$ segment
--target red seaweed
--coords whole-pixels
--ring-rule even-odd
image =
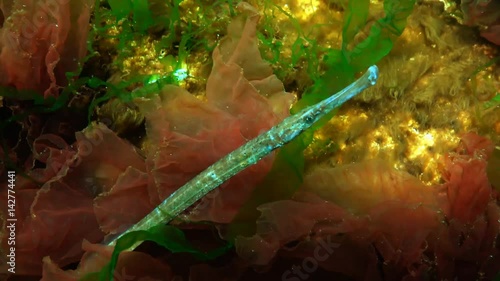
[[[1,0],[0,9],[4,17],[3,25],[0,25],[0,85],[14,87],[18,90],[35,90],[45,97],[58,97],[60,88],[66,86],[68,82],[66,75],[67,72],[77,71],[80,63],[86,54],[90,15],[95,1],[91,0]]]
[[[381,267],[386,280],[419,280],[435,267],[440,279],[452,280],[456,277],[472,280],[480,274],[487,279],[492,279],[500,269],[500,250],[495,242],[500,236],[500,209],[497,204],[498,196],[489,183],[485,172],[488,156],[492,149],[492,142],[469,132],[463,136],[462,145],[443,159],[445,184],[435,186],[425,186],[409,175],[397,171],[378,161],[343,166],[336,168],[316,168],[306,178],[300,193],[295,195],[293,200],[284,200],[266,204],[259,207],[262,214],[257,224],[257,234],[252,237],[239,237],[236,241],[237,252],[243,258],[255,264],[267,265],[277,257],[291,257],[305,259],[316,258],[316,250],[326,243],[332,247],[331,251],[324,259],[316,260],[317,264],[328,271],[340,272],[357,280],[379,280]],[[284,279],[293,280],[295,272],[285,272]],[[293,242],[296,246],[286,246]]]
[[[142,101],[141,110],[146,115],[147,133],[151,141],[151,147],[148,153],[148,164],[155,182],[157,190],[151,190],[150,194],[158,193],[161,201],[196,175],[225,155],[277,124],[288,115],[288,110],[294,99],[293,95],[284,92],[283,84],[273,75],[271,66],[262,60],[257,46],[256,27],[259,17],[257,11],[248,4],[242,4],[243,15],[233,20],[228,29],[228,35],[213,52],[214,65],[207,82],[206,92],[207,102],[203,102],[177,86],[165,86],[159,95]],[[232,178],[215,191],[205,197],[199,205],[194,207],[188,220],[229,223],[252,192],[254,187],[270,170],[274,158],[272,154]]]

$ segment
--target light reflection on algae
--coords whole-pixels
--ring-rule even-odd
[[[498,50],[478,39],[474,30],[453,21],[456,14],[450,15],[441,1],[428,0],[418,4],[408,21],[406,29],[396,43],[392,52],[378,64],[382,73],[379,84],[348,104],[325,126],[315,133],[315,141],[306,151],[309,167],[321,162],[328,162],[334,165],[358,162],[369,159],[380,158],[390,162],[395,167],[413,174],[429,185],[437,183],[441,180],[439,165],[442,156],[457,146],[461,134],[471,130],[490,137],[498,146],[500,130],[500,118],[497,110],[484,111],[481,106],[500,89],[500,73],[493,65],[475,73],[479,67],[498,55]],[[299,40],[307,47],[312,38],[318,46],[340,48],[342,32],[342,10],[346,8],[347,1],[322,1],[297,0],[293,1],[249,1],[260,8],[263,15],[260,33],[275,36],[269,43],[259,45],[265,59],[271,60],[274,44],[281,44],[279,61],[271,61],[276,72],[288,91],[301,96],[303,90],[314,82],[307,74],[307,61],[301,59],[293,61],[294,44]],[[138,44],[135,52],[123,64],[121,69],[115,69],[115,74],[142,73],[154,74],[165,70],[158,53],[149,43],[152,38],[145,38],[143,43]],[[209,60],[206,50],[194,49],[185,64],[189,77],[183,85],[203,100],[203,91]],[[206,20],[201,13],[194,12],[198,1],[188,0],[181,3],[183,21],[203,25]],[[221,35],[230,17],[225,15],[217,18],[212,27],[215,34],[208,32],[200,36],[210,42],[216,42]],[[382,6],[383,1],[371,1],[368,21],[372,21],[383,13]],[[366,35],[368,31],[361,31],[356,42]],[[217,9],[213,15],[223,15]]]
[[[442,9],[436,1],[427,1],[428,3],[417,7],[414,13],[409,18],[407,27],[395,46],[394,51],[379,64],[382,71],[380,84],[365,92],[353,102],[349,103],[325,126],[314,135],[317,142],[326,139],[338,145],[338,150],[331,154],[327,161],[334,165],[358,162],[368,159],[380,158],[391,162],[394,167],[408,172],[420,178],[425,184],[433,184],[441,182],[440,158],[457,146],[462,133],[473,130],[490,137],[498,144],[500,131],[500,114],[482,110],[483,102],[491,98],[499,89],[499,73],[494,67],[485,68],[473,77],[469,76],[479,67],[498,54],[494,47],[487,44],[470,43],[474,35],[471,29],[451,23],[442,13]],[[307,154],[311,165],[326,158],[322,150],[309,148]],[[433,21],[423,20],[431,16]],[[371,115],[371,120],[363,117]]]

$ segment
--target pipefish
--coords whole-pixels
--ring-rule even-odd
[[[241,146],[218,161],[196,176],[169,196],[150,213],[123,233],[109,241],[107,245],[114,246],[119,238],[128,233],[135,231],[146,230],[156,225],[168,223],[205,195],[246,168],[256,163],[276,149],[290,142],[324,116],[367,88],[376,84],[379,75],[377,66],[373,65],[357,80],[339,92],[322,101],[286,118],[280,123]],[[139,243],[128,249],[133,250]]]

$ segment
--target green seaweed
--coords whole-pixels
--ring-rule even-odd
[[[155,24],[155,22],[151,12],[149,8],[148,1],[140,0],[132,0],[133,14],[134,23],[134,27],[138,29],[139,32],[144,32]]]
[[[275,66],[274,72],[280,80],[285,80],[288,76],[293,74],[300,62],[305,62],[306,72],[310,79],[314,80],[319,78],[319,67],[321,54],[326,52],[327,48],[322,47],[317,41],[313,34],[313,30],[324,25],[331,25],[331,23],[319,24],[315,24],[308,33],[301,29],[299,21],[282,7],[269,1],[263,1],[262,5],[263,15],[258,33],[259,42],[261,43],[261,49],[263,53],[263,57]],[[286,55],[285,45],[280,39],[281,35],[273,26],[275,25],[274,21],[276,17],[276,13],[281,13],[285,15],[296,31],[295,38],[290,50],[292,54]],[[289,67],[291,65],[296,67]],[[292,36],[290,33],[288,36]]]
[[[107,1],[113,13],[117,18],[117,19],[121,19],[129,16],[129,15],[133,8],[132,5],[132,1],[114,0],[109,0]]]
[[[145,97],[156,94],[167,84],[178,84],[179,80],[174,76],[174,72],[167,73],[163,76],[155,75],[138,75],[127,80],[123,80],[116,84],[113,84],[102,80],[96,77],[88,78],[86,85],[92,88],[96,89],[100,87],[106,87],[107,89],[106,93],[99,97],[94,98],[91,102],[88,109],[88,122],[91,122],[94,110],[98,105],[112,98],[118,98],[123,102],[127,103],[138,97]],[[143,86],[131,92],[127,88],[140,83]]]
[[[163,247],[173,253],[189,253],[199,260],[204,261],[212,260],[222,255],[232,248],[232,244],[228,244],[210,251],[206,252],[201,251],[192,246],[190,242],[186,238],[183,232],[179,229],[170,225],[158,225],[146,231],[139,231],[131,232],[118,239],[113,252],[110,262],[99,272],[90,273],[83,277],[80,281],[104,281],[113,280],[114,272],[118,261],[119,255],[121,252],[142,241],[152,241]]]
[[[495,96],[485,103],[484,106],[485,109],[489,109],[498,106],[500,106],[500,93],[496,93]]]
[[[115,20],[114,24],[102,26],[95,25],[89,37],[100,37],[119,40],[116,49],[120,51],[113,63],[119,67],[130,54],[132,50],[130,46],[133,41],[146,35],[151,28],[159,27],[166,28],[165,35],[155,42],[154,47],[158,53],[161,50],[171,50],[179,39],[175,55],[165,55],[160,58],[161,63],[168,69],[172,69],[172,71],[159,74],[141,75],[137,74],[124,77],[118,82],[112,83],[103,80],[99,77],[89,77],[87,86],[96,89],[101,87],[106,89],[105,94],[93,99],[88,109],[88,120],[91,121],[95,108],[99,105],[113,98],[117,98],[126,103],[137,97],[142,97],[159,92],[161,85],[170,84],[179,84],[178,72],[186,61],[192,48],[205,41],[195,42],[193,38],[197,35],[190,23],[185,26],[180,38],[178,38],[181,22],[179,7],[181,0],[162,3],[165,7],[166,15],[154,15],[150,5],[153,1],[133,0],[124,1],[120,0],[107,0],[111,10],[102,8],[97,10],[94,22],[101,23],[110,18]],[[108,29],[118,27],[122,30],[118,35],[108,35]],[[93,45],[89,44],[90,53],[96,54]],[[128,21],[128,17],[132,17],[132,21]],[[150,83],[157,87],[149,87]],[[131,88],[137,88],[131,92]]]
[[[152,87],[142,87],[153,83],[157,85],[156,94],[161,85],[170,84],[178,84],[184,79],[191,75],[182,67],[189,64],[189,56],[194,49],[201,48],[210,52],[214,48],[208,44],[206,39],[199,37],[209,25],[209,17],[200,16],[203,26],[196,26],[190,22],[185,22],[181,17],[180,4],[183,0],[176,0],[167,2],[152,0],[148,1],[138,0],[108,0],[109,8],[102,7],[96,11],[93,28],[90,37],[94,38],[117,39],[116,50],[120,50],[112,64],[119,69],[123,67],[124,60],[132,55],[137,43],[134,41],[150,34],[154,49],[159,55],[158,59],[164,68],[171,70],[148,75],[132,74],[120,77],[120,81],[112,83],[105,81],[103,77],[90,77],[88,86],[92,88],[105,88],[107,93],[94,99],[89,107],[88,116],[89,122],[92,118],[92,114],[97,106],[113,98],[117,98],[126,103],[137,97],[154,93]],[[115,35],[109,30],[117,27],[121,32]],[[89,49],[91,53],[97,53],[91,43]],[[115,23],[102,25],[106,20],[110,20]],[[201,9],[202,14],[207,13],[208,9]],[[224,1],[218,1],[215,5],[221,5]],[[159,7],[156,12],[153,7]],[[156,38],[161,32],[161,36]],[[131,87],[136,89],[131,91]]]
[[[325,63],[327,70],[319,80],[309,89],[304,96],[292,109],[292,114],[329,96],[331,92],[338,91],[346,85],[352,82],[355,78],[355,74],[380,61],[383,57],[387,56],[392,49],[394,42],[402,33],[405,27],[406,19],[411,13],[416,0],[386,0],[384,3],[385,17],[376,21],[370,30],[368,37],[357,45],[352,50],[346,49],[353,39],[355,34],[361,30],[358,18],[365,19],[368,0],[350,1],[344,22],[342,50],[330,50],[325,57]],[[350,24],[353,22],[357,24]]]
[[[128,18],[131,14],[133,19],[131,27],[142,33],[146,32],[150,28],[156,24],[157,24],[157,20],[153,16],[149,7],[149,1],[139,0],[108,0],[108,3],[111,9],[112,14],[116,17],[117,21],[119,21]]]
[[[356,34],[367,24],[366,19],[369,7],[369,0],[350,1],[344,20],[342,49],[331,49],[324,57],[323,62],[327,69],[323,75],[316,80],[314,84],[294,106],[291,110],[292,115],[304,108],[320,101],[354,81],[356,74],[379,61],[390,52],[396,39],[401,35],[405,27],[406,19],[411,13],[415,4],[415,0],[384,0],[385,17],[376,21],[371,28],[368,37],[358,44],[351,50],[347,49]],[[310,129],[289,144],[280,149],[270,172],[256,188],[251,196],[229,227],[226,235],[232,241],[238,236],[252,236],[255,232],[255,223],[259,215],[257,207],[262,204],[282,199],[290,198],[302,184],[305,162],[303,152],[313,140],[313,132],[325,124],[336,113],[334,112],[318,122]]]
[[[356,13],[350,12],[345,15],[343,27],[342,38],[342,49],[347,50],[348,44],[353,40],[355,36],[365,25],[367,21],[369,9],[370,0],[361,0],[359,1],[349,1],[348,6],[348,11],[357,11]]]

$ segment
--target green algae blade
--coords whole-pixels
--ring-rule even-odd
[[[155,24],[155,22],[151,12],[149,8],[149,3],[148,1],[140,0],[132,0],[132,4],[134,13],[133,17],[134,21],[134,27],[139,27],[139,31],[142,32],[146,32],[148,28],[149,28]]]
[[[368,0],[359,0],[357,1],[349,1],[348,6],[348,10],[349,12],[345,15],[344,19],[342,37],[342,49],[347,49],[347,45],[353,40],[355,36],[365,25],[367,21],[370,1]]]
[[[117,19],[121,19],[127,17],[132,10],[132,2],[130,1],[116,0],[109,0],[107,1],[113,13],[117,18]]]
[[[202,261],[212,260],[222,255],[232,248],[231,244],[217,248],[208,252],[201,251],[192,246],[190,242],[186,238],[183,232],[179,229],[173,226],[167,225],[159,225],[146,230],[131,232],[124,235],[117,240],[110,263],[105,266],[100,272],[91,273],[79,280],[82,281],[106,281],[113,280],[114,270],[118,262],[119,254],[123,251],[128,249],[139,242],[148,241],[154,242],[173,253],[189,253],[199,260]]]

